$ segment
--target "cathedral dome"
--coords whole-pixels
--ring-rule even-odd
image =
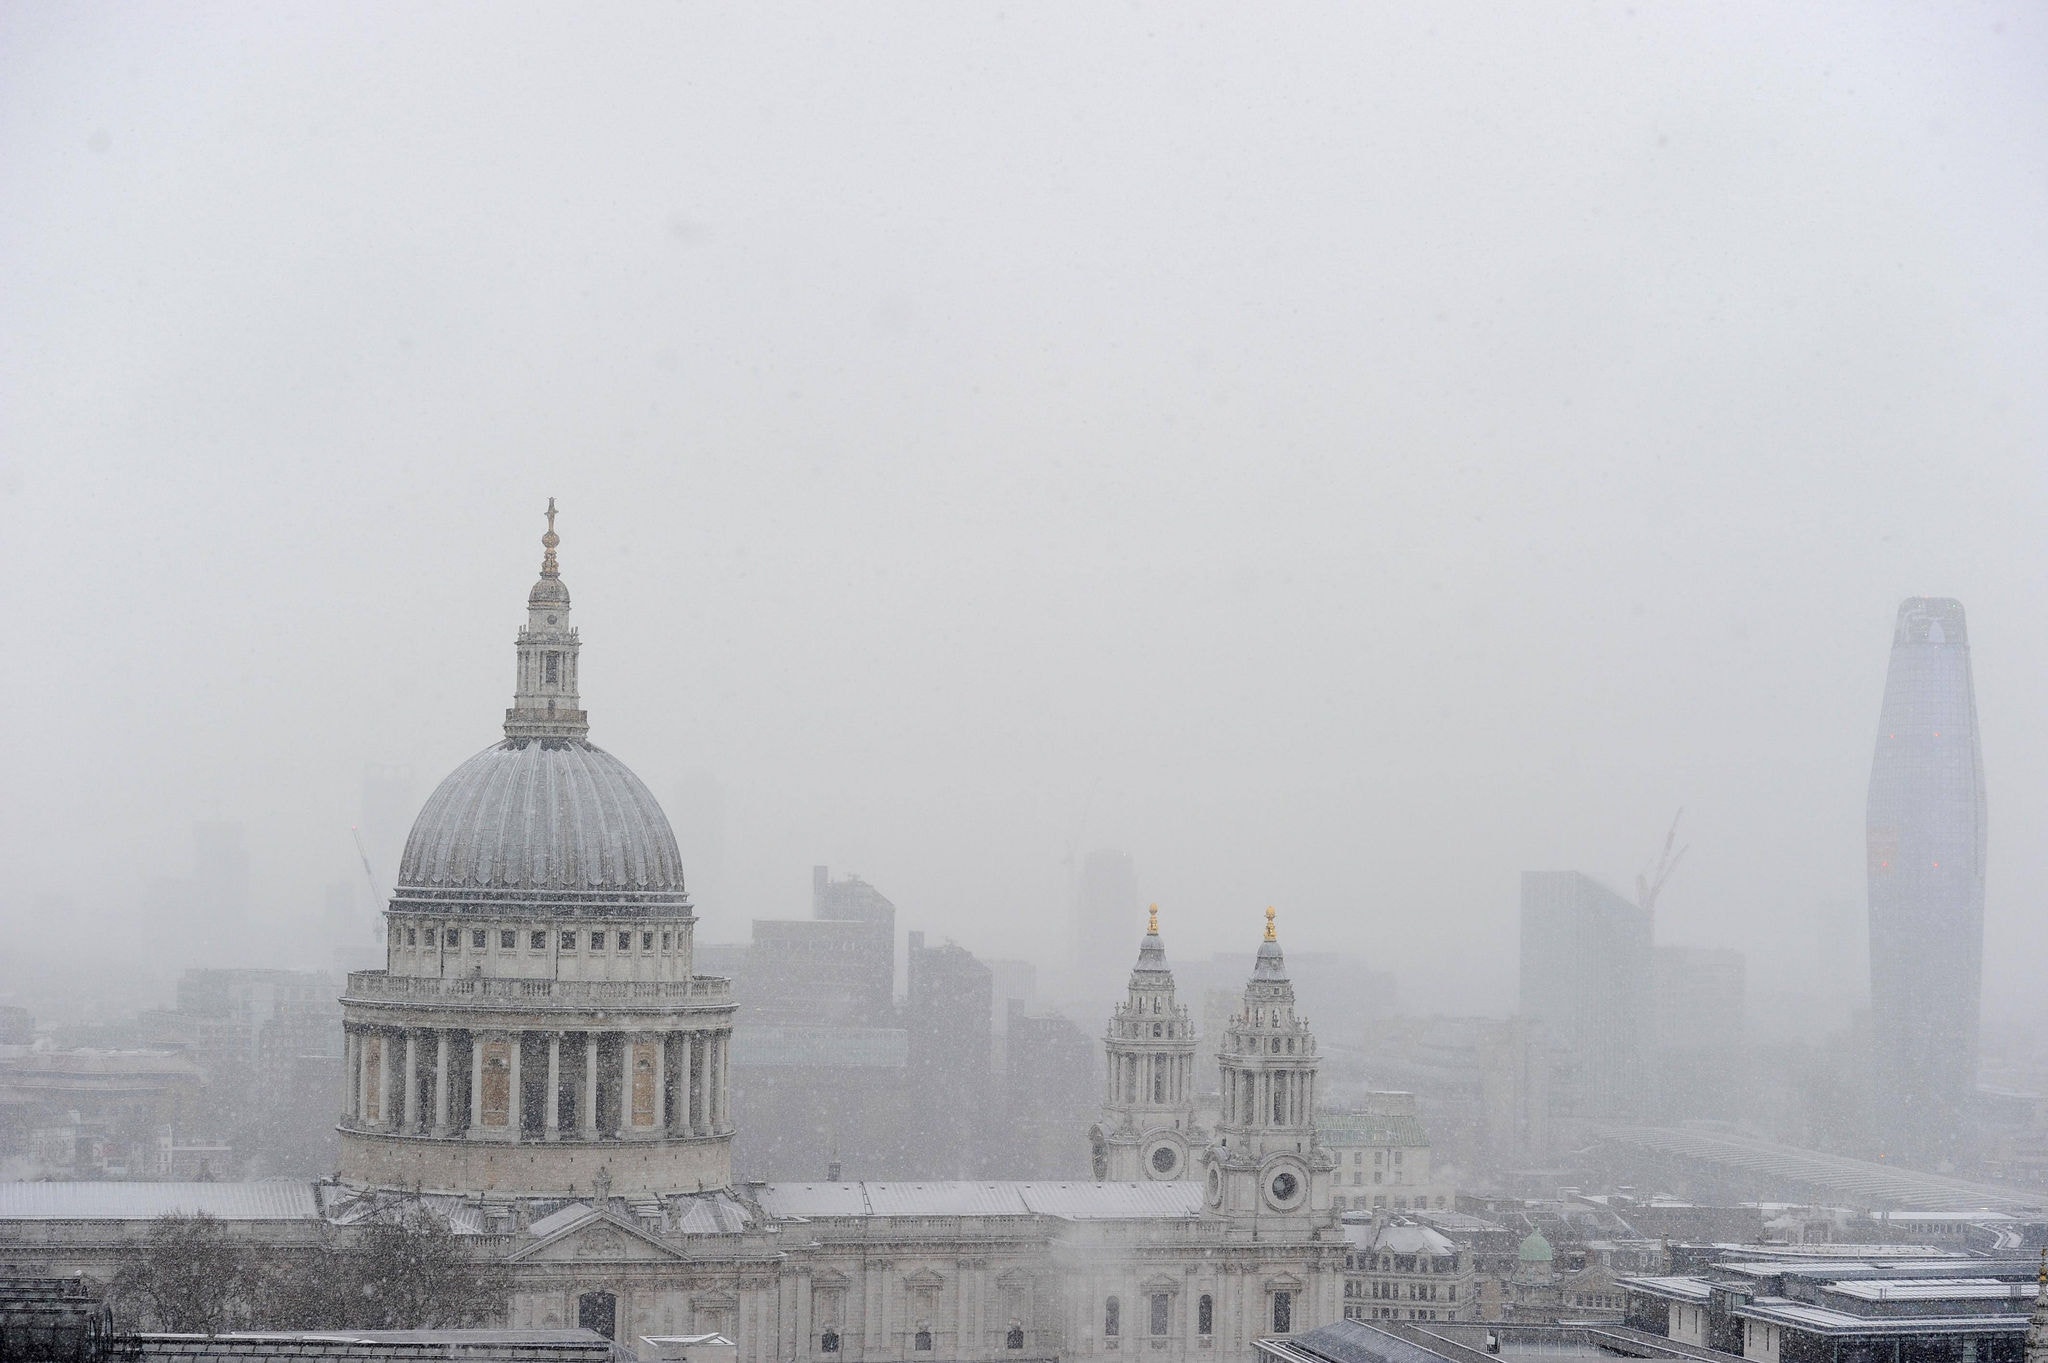
[[[464,762],[439,785],[416,819],[401,860],[400,890],[515,892],[683,900],[684,880],[680,855],[671,827],[651,792],[620,760],[583,740],[510,737]]]
[[[473,756],[442,781],[419,813],[403,851],[394,903],[538,907],[583,905],[625,907],[635,914],[689,914],[680,854],[669,823],[649,789],[619,759],[591,744],[578,690],[580,639],[570,620],[568,589],[559,576],[552,498],[540,577],[529,593],[528,619],[517,640],[514,705],[506,712],[504,741]]]

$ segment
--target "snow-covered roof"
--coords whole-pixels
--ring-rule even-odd
[[[1734,1306],[1731,1313],[1740,1319],[1764,1321],[1824,1335],[1958,1335],[2023,1334],[2029,1325],[2026,1314],[1917,1314],[1889,1316],[1854,1314],[1813,1304],[1780,1298],[1765,1297]]]
[[[1873,1302],[1964,1300],[2021,1301],[2032,1303],[2037,1293],[2036,1285],[2033,1281],[2007,1282],[1992,1278],[1956,1278],[1862,1279],[1829,1283],[1826,1290],[1843,1297]]]
[[[1104,1220],[1178,1218],[1198,1215],[1202,1197],[1201,1185],[1188,1181],[1150,1182],[934,1181],[912,1182],[772,1183],[760,1185],[754,1196],[771,1218],[940,1217],[1047,1217],[1069,1220]]]
[[[1416,1224],[1391,1223],[1376,1227],[1370,1224],[1345,1223],[1345,1234],[1348,1242],[1355,1246],[1397,1254],[1439,1257],[1457,1255],[1458,1247],[1452,1240],[1432,1228]]]
[[[1640,1292],[1663,1300],[1705,1304],[1711,1296],[1711,1287],[1705,1279],[1689,1275],[1671,1276],[1627,1276],[1616,1279],[1617,1284],[1627,1290]]]
[[[570,1203],[550,1214],[533,1221],[528,1229],[535,1238],[543,1238],[574,1225],[593,1214],[593,1208],[587,1203],[578,1201]]]
[[[144,1221],[171,1214],[203,1214],[223,1220],[250,1221],[316,1218],[321,1215],[314,1184],[299,1181],[197,1182],[42,1181],[38,1182],[0,1182],[0,1220],[109,1220]]]

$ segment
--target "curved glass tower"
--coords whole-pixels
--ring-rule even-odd
[[[1867,803],[1868,887],[1877,1134],[1888,1159],[1931,1168],[1966,1154],[1977,1071],[1986,843],[1986,803],[1973,683],[1963,606],[1953,599],[1911,598],[1899,607]]]

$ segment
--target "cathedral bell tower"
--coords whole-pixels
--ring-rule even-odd
[[[1329,1219],[1332,1157],[1319,1143],[1314,1118],[1318,1059],[1313,1033],[1295,1010],[1295,997],[1277,940],[1274,909],[1267,908],[1265,933],[1239,1011],[1233,1016],[1219,1052],[1221,1114],[1214,1141],[1204,1158],[1207,1206],[1212,1213],[1313,1223]]]
[[[1108,1074],[1102,1120],[1091,1132],[1094,1176],[1099,1180],[1127,1181],[1184,1179],[1196,1176],[1191,1155],[1206,1139],[1197,1126],[1194,1096],[1195,1031],[1186,1008],[1176,1002],[1175,979],[1167,963],[1159,934],[1157,905],[1153,905],[1125,999],[1116,1007],[1105,1034]]]

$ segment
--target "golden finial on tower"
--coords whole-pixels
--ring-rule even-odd
[[[1265,936],[1264,940],[1268,942],[1277,942],[1277,935],[1275,925],[1276,910],[1272,906],[1268,906],[1265,912],[1266,921]]]
[[[1158,935],[1158,917],[1159,909],[1157,904],[1153,903],[1149,907],[1148,935]]]
[[[548,527],[541,540],[544,547],[544,556],[540,571],[543,576],[553,577],[560,575],[555,551],[560,541],[554,527],[556,512],[555,498],[549,497],[546,513]]]

